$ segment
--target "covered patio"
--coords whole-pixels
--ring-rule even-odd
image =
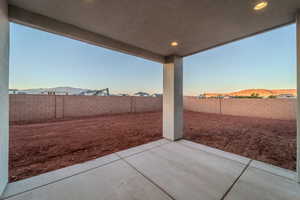
[[[300,199],[300,130],[297,135],[297,173],[191,142],[182,139],[183,133],[183,99],[182,84],[183,58],[187,56],[292,23],[297,23],[297,86],[300,86],[300,0],[270,1],[257,0],[239,1],[214,1],[202,0],[194,1],[174,0],[170,1],[148,0],[118,0],[114,1],[96,0],[0,0],[0,138],[0,194],[2,199],[120,199],[216,199]],[[165,139],[99,158],[95,160],[65,168],[13,183],[8,184],[8,114],[9,40],[9,22],[14,22],[110,49],[162,63],[163,69],[163,135]],[[298,97],[298,127],[300,127],[300,101]]]

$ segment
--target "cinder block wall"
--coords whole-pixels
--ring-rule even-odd
[[[145,97],[131,97],[132,99],[133,104],[132,107],[132,112],[141,112],[158,111],[162,111],[162,97],[153,98]]]
[[[127,113],[132,112],[162,111],[162,98],[146,97],[134,97],[126,96],[122,97],[116,96],[109,96],[105,97],[91,96],[53,95],[27,95],[12,94],[10,97],[10,122],[29,121],[34,121],[52,119],[60,119],[68,117],[80,117],[93,116],[105,114]]]
[[[296,120],[296,99],[221,99],[221,114],[245,116],[256,117],[269,118],[273,119]]]
[[[105,114],[111,114],[137,112],[160,111],[162,110],[162,98],[144,97],[126,97],[110,96],[106,97],[88,96],[71,96],[35,95],[10,95],[10,121],[14,122],[23,121],[34,121],[52,119],[60,119],[68,117],[80,117],[93,116]],[[277,119],[292,120],[296,119],[296,99],[198,99],[194,97],[184,97],[184,108],[191,111],[200,112],[221,114],[241,116],[257,117]]]
[[[64,98],[65,100],[64,96],[55,96],[55,118],[57,119],[64,118]]]
[[[184,105],[184,109],[196,112],[214,113],[219,114],[221,110],[220,99],[199,99],[194,97],[190,97],[186,96],[188,97],[184,97],[184,102],[183,100]]]
[[[184,97],[184,106],[185,110],[188,110],[198,112],[215,113],[220,114],[241,116],[256,117],[276,119],[291,120],[296,120],[296,99],[200,99],[193,97]]]
[[[10,121],[28,121],[37,120],[54,119],[55,117],[55,96],[41,95],[10,95],[10,105],[9,103],[10,111]]]
[[[107,114],[126,113],[131,112],[131,97],[127,97],[109,96],[105,97],[91,96],[64,96],[64,117],[72,117],[91,116],[103,114]]]

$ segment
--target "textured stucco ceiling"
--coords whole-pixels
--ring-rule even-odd
[[[103,35],[108,37],[149,51],[164,56],[173,55],[186,56],[222,44],[279,26],[293,22],[297,11],[300,7],[300,0],[269,0],[269,5],[265,10],[258,12],[254,12],[253,7],[255,0],[9,0],[9,4],[76,26],[89,31]],[[179,41],[179,47],[172,47],[168,44],[172,41]]]

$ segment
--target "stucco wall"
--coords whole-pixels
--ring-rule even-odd
[[[256,117],[268,118],[277,119],[292,120],[296,119],[296,99],[198,99],[194,97],[184,97],[184,105],[186,110],[198,112],[216,113],[220,114],[241,116]]]
[[[105,114],[111,114],[132,112],[136,112],[157,111],[162,110],[162,98],[146,97],[134,97],[126,96],[122,97],[116,96],[101,97],[95,96],[73,96],[69,95],[65,96],[43,95],[12,95],[10,97],[10,121],[16,122],[19,121],[34,121],[50,119],[58,119],[68,117],[78,117],[93,116]]]

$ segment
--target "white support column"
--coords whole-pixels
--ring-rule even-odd
[[[163,75],[163,137],[167,139],[175,141],[182,138],[183,134],[183,62],[181,57],[172,56],[167,63],[164,64]]]
[[[299,184],[300,182],[300,12],[298,12],[297,15],[296,20],[296,24],[297,50],[296,56],[297,62],[297,162],[296,160],[297,168],[297,180]]]
[[[8,106],[9,104],[8,87],[9,65],[9,34],[8,11],[8,7],[7,0],[0,0],[0,197],[4,190],[8,181],[8,146],[9,126],[8,122],[9,118]]]

